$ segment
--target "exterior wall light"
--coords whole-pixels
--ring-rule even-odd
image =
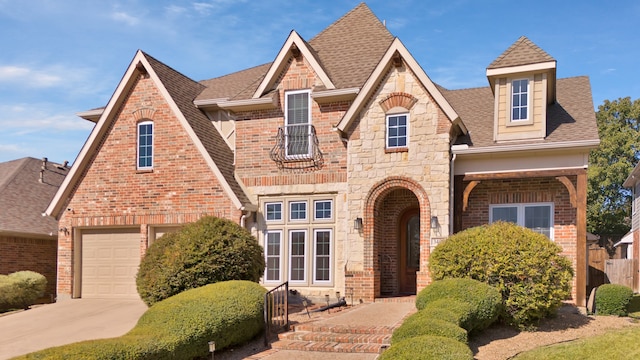
[[[354,221],[354,229],[358,231],[362,231],[363,227],[363,220],[361,217],[357,217]]]
[[[435,229],[437,228],[439,224],[437,216],[431,216],[430,223],[431,229]]]

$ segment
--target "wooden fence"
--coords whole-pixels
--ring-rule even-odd
[[[605,274],[609,283],[627,286],[637,292],[638,290],[637,286],[638,282],[636,278],[637,274],[634,270],[636,267],[637,259],[610,259],[605,261]]]

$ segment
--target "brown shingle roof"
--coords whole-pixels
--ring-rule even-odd
[[[309,48],[337,88],[362,87],[392,42],[394,37],[366,5],[362,3],[356,7],[325,29],[308,42]],[[205,90],[197,96],[196,100],[224,98],[235,99],[247,99],[251,97],[269,69],[271,62],[259,66],[216,78],[199,82],[206,86]]]
[[[0,208],[0,232],[17,233],[27,235],[48,236],[51,232],[54,240],[58,237],[57,222],[54,218],[41,215],[44,211],[60,186],[68,172],[69,168],[54,163],[48,162],[42,176],[44,182],[40,182],[40,170],[44,161],[28,157],[21,159],[0,163]]]
[[[489,65],[487,69],[492,69],[515,66],[539,63],[551,61],[555,61],[555,59],[524,36],[522,36],[504,52]]]
[[[194,106],[193,101],[204,89],[203,85],[192,80],[150,56],[144,53],[145,56],[174,101],[204,146],[207,152],[219,169],[225,179],[240,202],[245,206],[251,203],[234,176],[234,157],[233,153],[206,115]]]
[[[547,135],[543,143],[597,140],[598,135],[590,85],[588,76],[557,79],[557,101],[547,108]],[[461,144],[467,144],[471,147],[483,147],[500,146],[493,141],[494,103],[494,95],[489,87],[457,90],[443,90],[443,94],[458,113],[469,131],[468,135],[458,139],[456,143]],[[531,141],[531,143],[538,143],[541,141]],[[527,144],[524,141],[518,143]]]

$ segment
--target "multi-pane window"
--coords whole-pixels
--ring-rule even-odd
[[[311,133],[310,98],[310,93],[307,89],[303,91],[297,91],[287,92],[285,98],[285,124],[286,146],[286,156],[295,158],[298,157],[305,157],[311,154],[311,147],[310,137]]]
[[[137,126],[138,130],[137,169],[151,169],[153,166],[153,122],[149,121],[139,122]]]
[[[273,203],[266,203],[265,206],[265,216],[267,221],[278,221],[282,220],[282,202],[277,202]]]
[[[388,148],[406,148],[408,145],[408,114],[403,114],[401,115],[389,115],[386,117],[387,123],[386,146]]]
[[[314,201],[314,205],[315,209],[314,214],[315,219],[318,220],[323,219],[321,220],[331,219],[332,217],[332,201],[330,200],[320,200],[318,201]]]
[[[553,207],[551,203],[535,203],[531,204],[516,204],[490,205],[490,222],[503,221],[512,222],[531,229],[537,232],[545,235],[553,240]]]
[[[306,220],[307,218],[307,204],[306,200],[301,202],[291,202],[290,205],[290,220]]]
[[[314,282],[331,282],[331,230],[314,230],[314,248],[315,252],[314,271]]]
[[[282,233],[279,231],[271,231],[266,234],[265,249],[266,261],[265,277],[265,281],[281,281],[281,239]]]
[[[511,109],[512,113],[511,120],[514,121],[528,120],[528,112],[529,106],[528,102],[529,96],[529,79],[520,79],[518,80],[513,80],[511,84]]]
[[[295,282],[295,281],[302,282],[306,281],[306,240],[307,230],[291,230],[289,234],[290,240],[290,258],[289,256],[290,266],[289,273],[290,277],[290,281]]]

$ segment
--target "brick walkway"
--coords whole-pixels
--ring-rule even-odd
[[[375,303],[358,305],[340,309],[334,309],[320,313],[312,313],[310,320],[304,312],[291,315],[293,330],[279,335],[279,339],[271,344],[272,348],[247,358],[255,360],[259,359],[272,360],[286,359],[307,360],[332,358],[359,360],[376,359],[379,353],[389,346],[391,335],[394,329],[400,325],[405,317],[415,312],[415,296],[398,298],[378,299]]]

